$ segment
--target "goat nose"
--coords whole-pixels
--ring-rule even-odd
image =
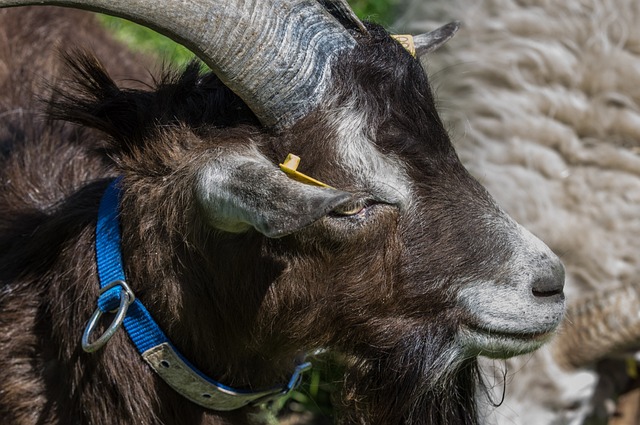
[[[532,294],[538,298],[546,298],[555,296],[563,293],[565,277],[565,270],[563,265],[559,259],[555,255],[551,258],[547,258],[540,263],[540,273],[535,276],[531,286]]]

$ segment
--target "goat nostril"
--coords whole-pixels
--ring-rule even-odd
[[[536,278],[531,287],[532,294],[536,297],[541,298],[546,298],[555,296],[563,293],[565,274],[565,270],[561,263],[558,262],[546,270],[546,272]]]
[[[560,289],[545,291],[541,291],[533,289],[532,288],[532,293],[534,296],[539,298],[550,297],[560,294],[564,291],[561,287]]]

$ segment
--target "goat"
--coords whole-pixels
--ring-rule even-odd
[[[296,0],[226,2],[185,2],[99,1],[60,3],[122,16],[155,28],[190,47],[214,72],[204,74],[196,63],[180,73],[167,72],[151,89],[119,88],[96,58],[85,52],[66,54],[64,70],[37,69],[54,82],[32,95],[46,98],[47,120],[17,120],[11,111],[37,109],[32,98],[11,97],[23,87],[39,87],[31,73],[20,73],[10,58],[0,60],[12,80],[0,113],[10,132],[2,140],[0,211],[0,416],[8,423],[166,424],[249,423],[259,405],[292,389],[306,365],[303,355],[323,349],[345,357],[346,376],[338,405],[340,422],[382,424],[476,424],[477,355],[505,358],[535,350],[552,336],[564,312],[564,267],[548,247],[505,214],[459,161],[436,110],[428,80],[418,60],[382,28],[360,22],[344,2]],[[454,23],[413,39],[416,55],[427,54],[448,40],[459,26]],[[297,170],[277,167],[290,152],[303,159]],[[47,23],[28,25],[34,35],[52,32]],[[11,38],[2,26],[7,46],[18,52],[21,40]],[[21,10],[4,14],[5,20],[20,19]],[[21,5],[22,1],[0,0],[0,7]],[[74,41],[70,33],[58,43]],[[40,47],[49,56],[50,44]]]
[[[636,25],[640,17],[639,2],[625,0],[548,2],[436,0],[426,6],[419,2],[406,2],[407,16],[401,24],[412,30],[424,30],[452,15],[466,22],[463,33],[449,49],[430,58],[430,67],[448,70],[436,82],[443,100],[444,120],[450,124],[462,162],[482,181],[505,209],[562,255],[567,271],[567,295],[573,298],[560,331],[550,344],[533,355],[509,360],[505,400],[499,408],[488,407],[491,413],[487,423],[520,424],[559,424],[606,423],[615,413],[608,407],[631,382],[623,357],[637,350],[640,339],[638,281],[640,274],[640,126],[638,70],[640,63],[640,34]]]

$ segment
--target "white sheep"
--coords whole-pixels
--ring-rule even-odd
[[[640,286],[640,17],[640,3],[636,0],[405,0],[404,12],[395,29],[416,33],[456,18],[464,22],[458,38],[427,60],[442,112],[464,163],[508,211],[560,255],[567,269],[566,293],[570,308],[563,328],[551,345],[533,355],[508,361],[505,401],[498,408],[488,407],[487,423],[514,424],[557,424],[606,423],[611,401],[627,383],[624,361],[597,362],[629,349],[638,341],[638,301],[635,285]],[[499,368],[496,382],[489,367],[487,383],[495,385],[494,402],[502,397],[501,364],[489,364]],[[592,299],[613,299],[607,307]],[[562,360],[567,353],[579,356],[570,361]],[[599,313],[607,319],[594,326]],[[625,317],[613,314],[630,313]]]

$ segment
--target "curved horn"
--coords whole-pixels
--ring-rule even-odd
[[[567,369],[581,368],[605,358],[640,348],[640,289],[631,284],[610,290],[598,292],[589,295],[568,307],[563,327],[553,342],[553,349],[557,363]]]
[[[56,5],[96,11],[128,19],[153,29],[186,46],[208,65],[228,87],[241,97],[265,125],[281,128],[290,126],[319,104],[329,83],[331,62],[338,54],[355,46],[355,41],[344,27],[316,0],[248,0],[244,1],[214,0],[188,1],[176,0],[0,0],[0,7],[28,5]]]
[[[460,21],[453,21],[428,33],[418,35],[413,37],[414,48],[417,56],[421,56],[436,50],[452,38],[460,28]]]

